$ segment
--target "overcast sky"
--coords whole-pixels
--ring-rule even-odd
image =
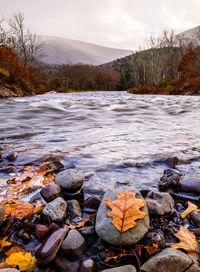
[[[24,14],[26,23],[31,29],[38,32],[43,35],[52,35],[59,36],[86,41],[102,45],[118,48],[137,49],[139,45],[144,44],[145,39],[150,35],[159,35],[165,29],[174,29],[177,33],[196,26],[200,24],[200,0],[0,0],[0,17],[11,17],[13,12],[21,12]]]

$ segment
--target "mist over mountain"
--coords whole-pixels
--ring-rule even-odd
[[[125,57],[132,54],[132,51],[122,49],[118,49],[106,47],[90,43],[59,37],[53,36],[42,36],[40,37],[44,44],[44,53],[45,55],[42,60],[48,64],[76,64],[80,63],[85,64],[98,65],[112,61],[121,58]]]
[[[193,28],[180,33],[176,36],[180,37],[178,36],[184,36],[182,37],[186,38],[190,40],[194,40],[197,41],[197,34],[200,38],[200,26],[195,27]]]

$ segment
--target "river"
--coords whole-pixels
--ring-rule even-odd
[[[20,152],[16,163],[19,168],[26,163],[33,163],[36,159],[51,155],[61,156],[65,163],[66,167],[75,167],[80,168],[87,172],[93,172],[93,176],[84,183],[87,189],[94,190],[105,190],[124,185],[134,185],[140,189],[155,187],[158,180],[167,166],[162,162],[163,158],[176,156],[181,160],[177,168],[192,176],[200,175],[200,97],[178,96],[148,96],[127,94],[126,92],[95,92],[64,94],[53,93],[21,98],[13,98],[0,100],[0,147],[8,152],[14,150]]]

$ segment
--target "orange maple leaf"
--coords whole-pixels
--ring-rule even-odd
[[[186,250],[195,260],[197,258],[198,260],[198,242],[194,234],[182,226],[181,226],[179,231],[178,232],[174,234],[180,241],[180,242],[170,245],[172,248],[177,249],[182,249]]]
[[[0,240],[0,251],[5,247],[10,246],[12,243],[8,241],[7,240],[8,237],[4,237],[4,238]]]
[[[185,211],[181,213],[181,217],[184,219],[193,211],[199,211],[198,206],[188,201],[188,206],[186,210]]]
[[[144,218],[146,216],[146,212],[140,211],[140,208],[144,207],[145,203],[143,199],[137,198],[135,197],[136,193],[128,191],[129,190],[124,190],[122,191],[117,193],[117,197],[114,201],[109,199],[105,200],[106,207],[111,209],[111,212],[107,213],[107,216],[113,218],[112,223],[119,231],[121,233],[125,232],[130,229],[135,227],[138,224],[134,221],[136,220]]]

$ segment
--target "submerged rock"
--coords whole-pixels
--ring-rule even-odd
[[[35,255],[37,259],[37,264],[40,265],[45,265],[49,263],[53,260],[54,260],[59,249],[68,231],[68,228],[66,227],[59,229],[50,235],[50,236],[42,245],[36,252]]]
[[[178,250],[173,249],[169,248],[167,248],[162,251],[149,259],[146,263],[143,264],[141,268],[141,272],[167,272],[171,271],[176,272],[181,272],[185,271],[190,272],[200,272],[200,268],[196,265],[194,263],[191,257],[190,257],[186,254]]]
[[[60,197],[59,197],[54,200],[53,201],[46,204],[44,210],[43,208],[42,214],[44,218],[47,222],[53,222],[51,221],[57,222],[61,222],[65,219],[66,215],[67,205],[64,199]]]
[[[18,158],[18,153],[16,152],[11,152],[13,153],[9,153],[5,158],[6,159],[9,161],[13,161],[16,160],[17,156]]]
[[[78,190],[83,184],[83,183],[85,176],[83,171],[74,169],[68,169],[61,172],[57,175],[55,179],[55,183],[62,187],[63,189],[68,190]]]
[[[163,193],[161,192],[149,191],[145,199],[146,202],[148,207],[149,213],[153,215],[161,216],[172,213],[174,205],[174,201],[170,194],[168,193]]]
[[[122,266],[114,268],[102,270],[101,272],[137,272],[136,268],[134,266],[130,265],[124,265],[126,266]]]
[[[146,204],[146,202],[144,207],[140,210],[144,212],[147,214],[143,219],[136,220],[137,225],[133,228],[130,229],[123,233],[120,233],[115,227],[112,223],[112,218],[108,217],[107,214],[110,210],[106,207],[105,203],[105,199],[109,199],[113,200],[116,199],[116,195],[117,193],[122,191],[124,189],[122,188],[118,189],[116,189],[110,192],[107,192],[104,196],[100,206],[98,210],[96,220],[96,224],[95,228],[97,233],[102,239],[110,244],[117,245],[132,245],[136,243],[143,238],[144,235],[148,232],[149,224],[149,220],[148,209]],[[137,197],[143,199],[139,191],[138,191],[133,187],[128,188],[128,190],[132,192],[135,192]]]
[[[68,255],[74,257],[80,257],[82,256],[85,249],[85,240],[84,238],[77,230],[73,229],[74,230],[70,230],[67,236],[63,242],[61,247],[64,252]]]

